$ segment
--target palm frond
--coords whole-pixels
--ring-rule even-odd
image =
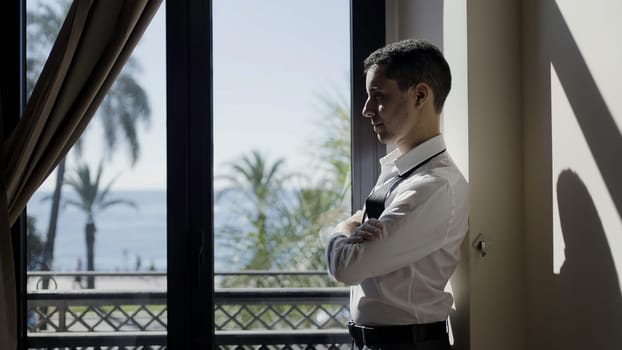
[[[101,182],[103,177],[104,167],[104,163],[100,161],[93,179],[90,167],[86,164],[79,164],[71,173],[66,176],[64,183],[71,187],[77,196],[79,200],[72,200],[70,204],[80,208],[90,217],[94,217],[97,211],[101,211],[111,206],[119,204],[127,205],[133,207],[137,207],[133,201],[122,199],[109,200],[108,198],[113,185],[120,175],[116,176],[112,179],[102,188]]]
[[[97,201],[99,202],[103,202],[107,197],[109,193],[112,186],[121,175],[122,174],[118,174],[110,180],[106,186],[101,190],[100,189]]]
[[[150,126],[151,109],[147,93],[134,77],[140,70],[140,66],[134,58],[130,58],[115,81],[106,97],[102,102],[98,116],[102,124],[104,135],[105,145],[108,155],[108,159],[115,152],[121,140],[126,144],[132,166],[135,165],[140,155],[140,146],[137,126],[141,124],[146,127]]]

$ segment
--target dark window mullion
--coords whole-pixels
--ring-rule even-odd
[[[372,188],[380,172],[378,159],[386,154],[386,147],[378,142],[368,120],[360,115],[366,98],[365,83],[363,72],[363,60],[372,52],[385,44],[385,1],[373,0],[351,0],[351,93],[352,139],[352,207],[354,212],[362,207],[365,199]]]
[[[213,348],[213,302],[212,185],[212,167],[211,38],[211,1],[197,0],[172,0],[166,2],[167,28],[167,151],[168,273],[168,349]]]
[[[25,37],[26,5],[25,0],[5,1],[0,4],[0,35],[4,51],[7,53],[0,68],[2,79],[0,83],[0,130],[3,134],[1,139],[5,140],[18,123],[25,105]],[[26,212],[25,209],[11,229],[13,247],[17,305],[17,320],[18,349],[25,349],[26,326]]]
[[[213,267],[212,150],[211,49],[211,1],[167,1],[167,89],[168,109],[167,113],[168,163],[168,343],[169,348],[214,347],[213,326]],[[353,208],[360,208],[379,173],[378,158],[385,154],[385,147],[378,143],[369,125],[360,115],[365,98],[364,80],[361,61],[371,52],[385,43],[384,1],[372,0],[351,1],[352,126],[353,196]],[[196,254],[197,248],[202,245],[205,254],[201,262]]]

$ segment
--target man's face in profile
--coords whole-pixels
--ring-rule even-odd
[[[395,143],[406,136],[414,127],[416,123],[416,116],[410,116],[411,112],[408,107],[409,101],[409,94],[405,91],[400,91],[397,81],[387,78],[385,74],[385,67],[374,65],[367,71],[366,78],[366,84],[367,98],[363,110],[363,116],[370,119],[374,131],[377,135],[379,141],[385,144]]]

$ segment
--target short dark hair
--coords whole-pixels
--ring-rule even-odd
[[[385,68],[385,74],[388,78],[396,81],[402,92],[419,83],[424,82],[430,86],[434,95],[434,106],[437,112],[441,111],[451,87],[451,74],[449,66],[442,53],[439,49],[428,41],[409,39],[389,44],[371,53],[364,61],[364,70],[366,74],[372,66],[380,66]]]

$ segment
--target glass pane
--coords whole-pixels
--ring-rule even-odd
[[[77,349],[92,333],[100,332],[102,343],[90,349],[106,348],[112,342],[138,346],[142,344],[145,335],[154,336],[162,341],[149,349],[165,349],[167,318],[166,279],[167,260],[166,233],[166,120],[165,11],[162,5],[83,135],[64,160],[64,171],[60,164],[29,201],[27,208],[28,219],[27,248],[28,348],[48,349],[49,338],[57,337],[54,348]],[[45,1],[27,0],[27,83],[29,96],[71,4],[68,0]]]
[[[332,228],[339,221],[349,216],[351,211],[350,156],[350,53],[349,0],[301,1],[278,0],[268,1],[242,1],[214,0],[213,5],[213,29],[214,179],[215,199],[214,216],[216,309],[215,316],[217,342],[222,343],[221,331],[241,332],[237,338],[248,337],[248,330],[315,330],[342,329],[348,319],[347,290],[326,274],[324,248],[318,233]],[[274,290],[268,288],[277,288],[297,301],[274,300]],[[297,335],[296,347],[307,344],[301,335]],[[325,348],[327,344],[316,344],[317,348]],[[310,295],[311,287],[320,289]],[[235,348],[236,344],[228,344],[225,348]],[[266,304],[265,298],[276,301]],[[280,343],[275,348],[287,345]]]

